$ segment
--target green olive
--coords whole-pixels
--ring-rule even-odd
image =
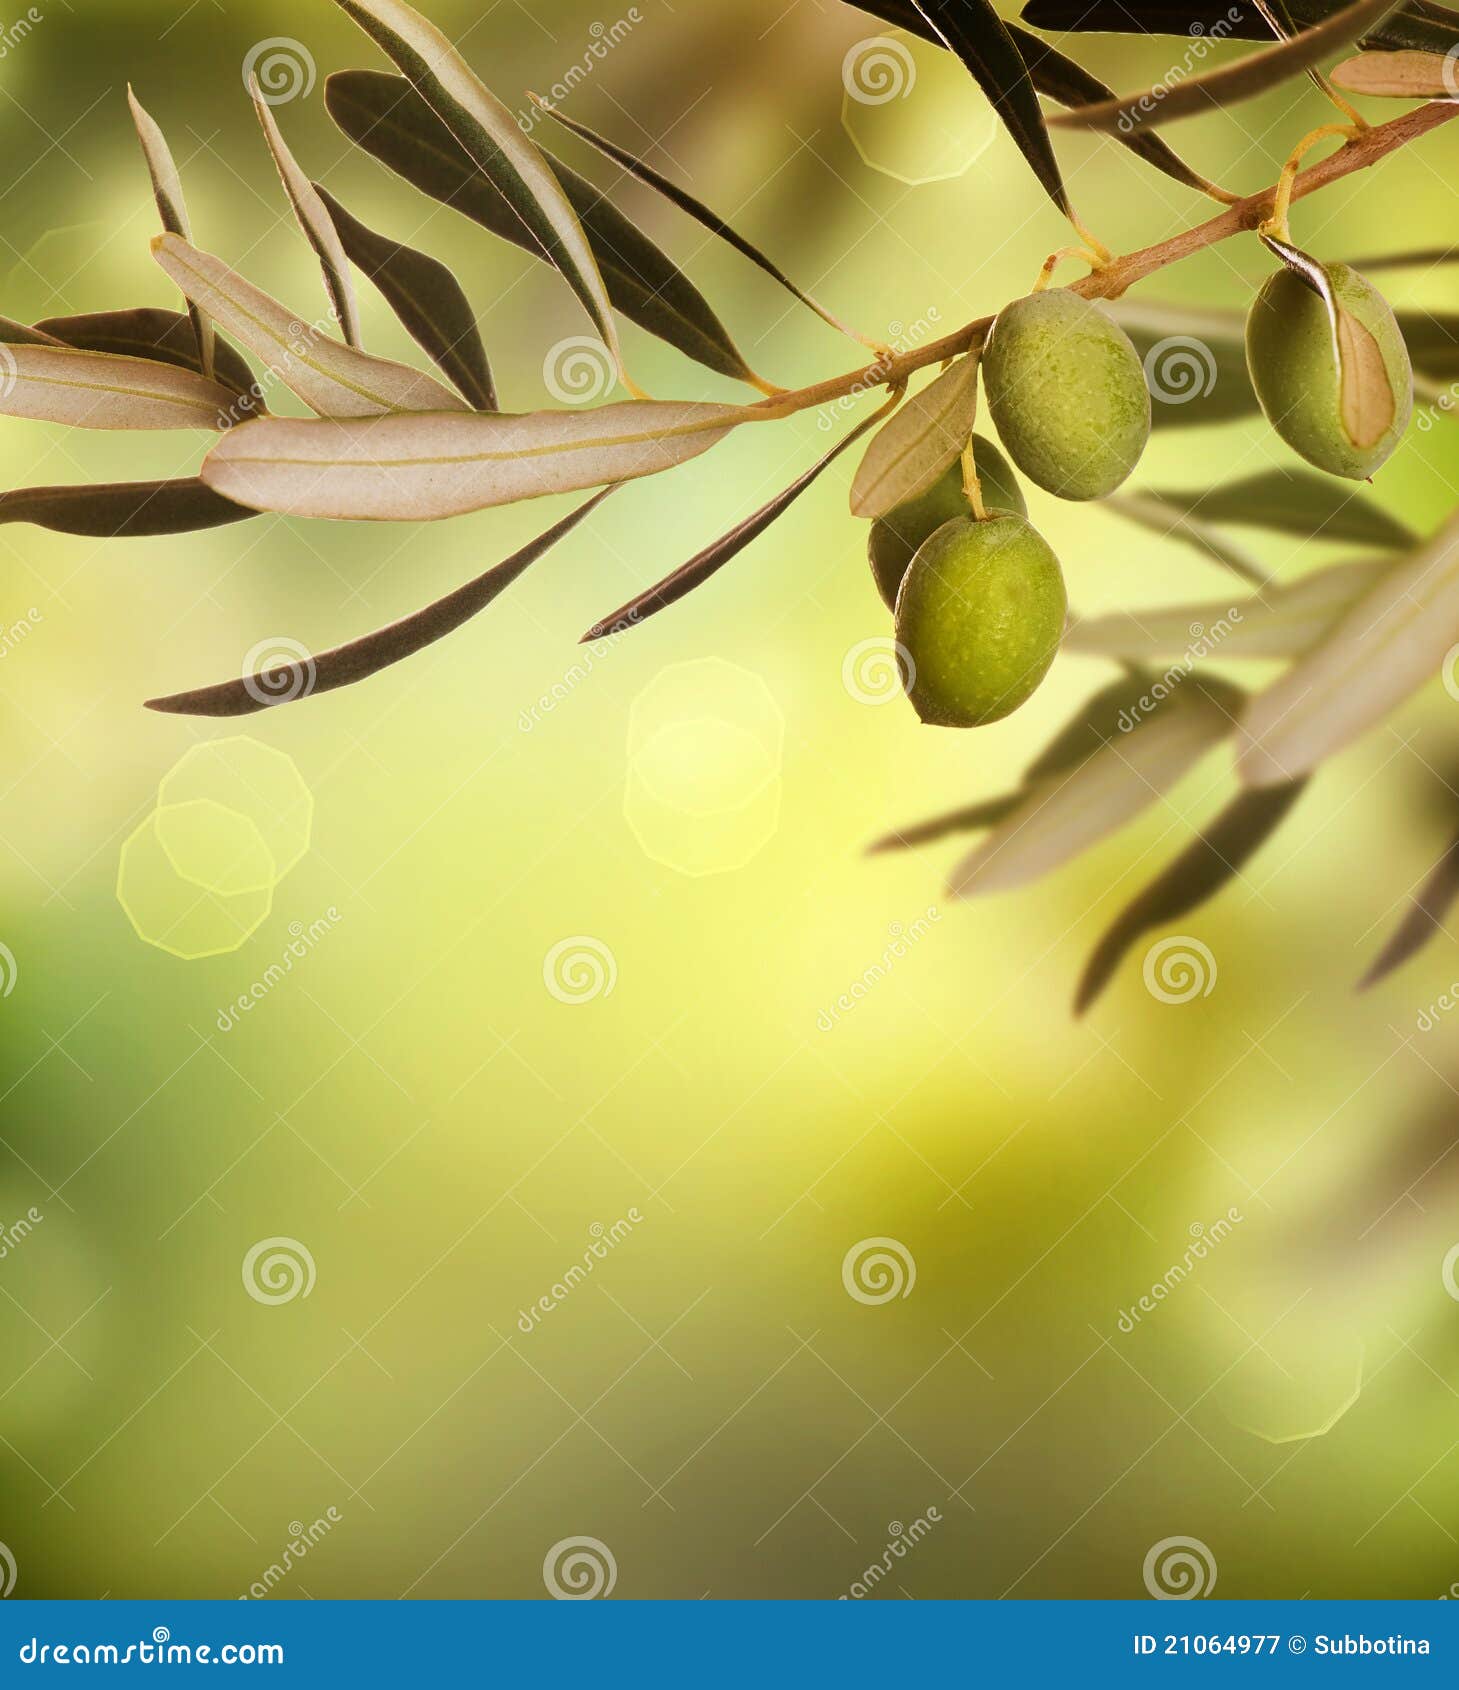
[[[873,523],[869,541],[869,559],[877,587],[888,608],[894,610],[899,586],[919,546],[945,522],[969,515],[960,458],[925,492],[897,507]],[[1010,465],[995,444],[976,433],[972,438],[975,462],[985,508],[1026,514],[1026,503]]]
[[[1126,480],[1142,456],[1151,428],[1150,394],[1140,358],[1126,333],[1100,307],[1065,289],[1048,289],[1009,303],[996,318],[982,360],[982,374],[989,408],[1001,440],[1017,468],[1042,488],[1064,499],[1085,500],[1106,497]]]
[[[980,521],[968,515],[946,523],[920,547],[904,579],[896,606],[896,637],[905,654],[908,692],[923,722],[951,727],[970,727],[994,722],[1016,710],[1037,689],[1059,649],[1067,611],[1065,587],[1057,557],[1023,516],[1003,512]]]
[[[1412,368],[1402,333],[1387,301],[1360,273],[1343,263],[1322,266],[1337,307],[1336,332],[1324,298],[1285,266],[1266,279],[1250,308],[1246,329],[1247,366],[1262,409],[1277,434],[1307,461],[1332,474],[1366,480],[1392,454],[1410,419],[1413,400]]]

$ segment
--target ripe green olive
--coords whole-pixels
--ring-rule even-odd
[[[1009,303],[996,318],[983,356],[982,373],[989,408],[1001,440],[1017,468],[1045,490],[1068,500],[1105,498],[1127,479],[1143,453],[1151,428],[1150,394],[1140,359],[1128,336],[1101,308],[1066,289],[1048,289]]]
[[[924,493],[890,511],[872,524],[869,542],[869,559],[877,587],[888,608],[894,610],[900,584],[917,550],[930,535],[948,521],[969,515],[969,506],[964,491],[960,458]],[[1026,502],[1009,463],[995,445],[981,435],[973,434],[974,458],[985,508],[1026,514]]]
[[[1325,299],[1286,266],[1267,278],[1250,308],[1246,330],[1247,365],[1262,409],[1277,434],[1307,461],[1332,474],[1366,480],[1392,454],[1410,419],[1413,400],[1412,368],[1402,333],[1387,301],[1360,273],[1343,263],[1322,266],[1337,306],[1336,332]]]
[[[923,722],[952,727],[972,727],[997,721],[1019,708],[1038,687],[1059,649],[1068,609],[1061,567],[1051,549],[1023,516],[1004,512],[979,521],[969,515],[944,524],[919,549],[903,581],[896,607],[896,638],[906,655],[906,687]]]

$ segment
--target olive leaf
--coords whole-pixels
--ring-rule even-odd
[[[869,856],[932,842],[954,834],[982,830],[998,822],[1022,804],[1027,793],[1047,778],[1074,770],[1127,728],[1131,711],[1139,709],[1154,677],[1134,667],[1087,699],[1023,773],[1019,790],[964,807],[888,834],[868,848]]]
[[[54,345],[61,344],[56,338],[40,330],[0,316],[0,344],[17,345]]]
[[[1401,563],[1386,571],[1338,622],[1325,641],[1253,700],[1245,715],[1238,772],[1245,785],[1265,788],[1306,774],[1372,727],[1425,683],[1441,674],[1459,624],[1459,516],[1451,516],[1448,524]]]
[[[447,266],[432,257],[379,235],[351,216],[327,190],[316,184],[316,191],[338,234],[348,258],[376,285],[408,332],[477,411],[496,411],[498,406],[492,373],[473,310],[458,280]]]
[[[1348,5],[1294,37],[1212,71],[1161,84],[1134,94],[1079,107],[1050,119],[1051,126],[1092,128],[1115,133],[1161,124],[1251,98],[1318,63],[1327,54],[1353,41],[1395,8],[1395,0],[1354,0]]]
[[[431,377],[396,362],[370,356],[333,339],[242,278],[211,254],[201,252],[172,234],[154,239],[153,253],[161,267],[227,331],[267,364],[269,370],[320,415],[343,417],[375,416],[383,413],[465,410],[465,402]]]
[[[154,188],[154,195],[164,230],[191,242],[191,228],[178,170],[161,129],[140,104],[129,84],[128,101]],[[213,376],[214,332],[210,319],[189,300],[188,312],[195,337],[200,373],[209,377]]]
[[[58,533],[99,538],[153,537],[202,530],[249,519],[258,513],[234,505],[195,478],[135,483],[40,487],[0,493],[0,523],[29,523]]]
[[[1349,261],[1352,267],[1361,271],[1389,268],[1413,267],[1430,268],[1445,263],[1459,261],[1459,247],[1432,247],[1384,254],[1371,254]]]
[[[982,89],[1052,201],[1067,216],[1072,216],[1072,209],[1027,66],[1013,38],[989,0],[914,0],[918,10],[933,28],[944,45],[958,56]]]
[[[1175,861],[1123,911],[1098,944],[1085,969],[1076,993],[1075,1014],[1083,1015],[1108,984],[1132,945],[1150,931],[1174,923],[1205,903],[1238,874],[1274,832],[1303,791],[1304,780],[1262,791],[1242,793],[1236,797]]]
[[[555,493],[571,492],[656,474],[701,455],[743,423],[773,415],[753,407],[670,401],[631,401],[580,411],[546,411],[517,415],[464,412],[317,420],[264,418],[232,431],[231,450],[210,452],[202,467],[202,478],[219,493],[253,509],[341,520],[418,521],[439,519]]]
[[[1138,33],[1214,39],[1269,41],[1273,32],[1259,5],[1244,0],[1152,0],[1030,0],[1022,9],[1023,20],[1037,28],[1073,32]],[[1459,12],[1422,0],[1404,5],[1371,27],[1363,44],[1444,52],[1459,35]],[[1341,0],[1290,0],[1289,10],[1294,22],[1304,30],[1334,15]]]
[[[1019,50],[1037,92],[1068,108],[1113,97],[1113,90],[1072,59],[1035,34],[1007,21],[1003,25]],[[1175,181],[1218,199],[1235,199],[1184,162],[1161,137],[1151,132],[1119,135],[1120,143]],[[942,48],[947,45],[911,0],[845,0],[849,4]]]
[[[331,117],[347,137],[413,186],[541,259],[547,257],[501,191],[476,167],[432,109],[404,78],[381,72],[348,70],[328,77],[324,100]],[[666,256],[584,178],[544,150],[543,155],[581,223],[613,305],[630,320],[716,373],[763,387],[704,297]]]
[[[1400,311],[1396,316],[1414,367],[1420,374],[1435,380],[1446,381],[1459,377],[1459,314],[1418,311]]]
[[[40,337],[52,344],[63,344],[74,348],[148,359],[203,373],[193,324],[187,315],[148,306],[46,319],[34,326]],[[213,379],[235,391],[239,398],[232,409],[241,416],[263,414],[265,410],[252,369],[237,350],[215,333]]]
[[[1446,55],[1430,52],[1398,51],[1394,52],[1364,52],[1336,66],[1330,74],[1334,84],[1347,92],[1370,97],[1390,97],[1414,100],[1453,100],[1459,97],[1459,84],[1452,59]]]
[[[1233,732],[1244,695],[1227,684],[1179,676],[1155,682],[1127,713],[1122,731],[1066,775],[1047,776],[1031,785],[1022,804],[997,824],[985,840],[954,868],[948,882],[949,894],[961,900],[1029,884],[1064,866],[1105,838],[1129,824],[1177,784],[1209,751]]]
[[[0,387],[0,414],[66,424],[87,429],[222,429],[228,427],[236,397],[228,388],[191,371],[148,360],[39,344],[21,344],[8,347]]]
[[[1200,519],[1185,514],[1149,494],[1131,493],[1105,499],[1106,509],[1164,537],[1182,542],[1244,580],[1262,586],[1269,577],[1257,561]]]
[[[610,302],[592,250],[559,181],[533,142],[526,136],[509,110],[489,92],[445,35],[403,0],[337,0],[343,11],[363,28],[408,78],[481,171],[494,183],[583,304],[630,391]]]
[[[850,498],[852,514],[872,520],[927,491],[966,447],[973,431],[976,414],[979,356],[975,351],[957,361],[893,414],[871,443],[854,477]]]
[[[1366,990],[1377,984],[1416,954],[1443,928],[1444,919],[1459,896],[1459,835],[1455,835],[1415,896],[1410,894],[1411,908],[1358,984],[1358,991]]]
[[[1297,247],[1266,232],[1260,234],[1263,244],[1280,258],[1287,268],[1324,301],[1334,338],[1338,372],[1338,396],[1342,426],[1350,441],[1359,448],[1369,446],[1380,440],[1393,424],[1398,404],[1381,348],[1370,329],[1343,305],[1325,265]]]
[[[426,608],[369,635],[309,659],[307,688],[290,683],[298,678],[286,668],[234,679],[217,685],[147,701],[146,707],[161,713],[214,717],[237,717],[356,684],[408,658],[450,634],[485,609],[561,539],[579,525],[615,488],[606,488],[507,559]]]
[[[708,580],[759,537],[795,503],[799,498],[843,453],[872,427],[877,419],[875,415],[863,421],[791,485],[726,534],[648,590],[639,594],[584,633],[579,643],[588,643],[623,633],[685,597]]]
[[[704,203],[673,182],[646,162],[581,123],[569,118],[555,107],[532,95],[535,105],[558,124],[590,145],[637,180],[653,188],[671,203],[754,264],[830,326],[854,339],[861,339],[839,319],[787,276],[774,262]]]
[[[1349,490],[1333,479],[1304,469],[1278,467],[1209,489],[1151,489],[1145,496],[1205,522],[1247,525],[1311,538],[1402,550],[1416,543],[1417,536],[1408,526],[1362,495]]]
[[[350,346],[358,349],[362,345],[358,310],[349,262],[334,224],[316,189],[296,161],[283,136],[270,104],[264,99],[256,75],[249,79],[249,90],[270,151],[299,226],[320,263],[336,323]],[[185,229],[176,232],[191,240]]]
[[[1297,657],[1312,649],[1392,564],[1388,559],[1342,563],[1318,570],[1288,585],[1270,587],[1239,602],[1213,601],[1111,614],[1077,621],[1065,635],[1064,651],[1139,662],[1188,661],[1198,645],[1219,661],[1283,659]]]

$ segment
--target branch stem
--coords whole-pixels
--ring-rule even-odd
[[[1069,290],[1087,298],[1118,298],[1133,284],[1206,248],[1256,228],[1273,215],[1281,187],[1280,182],[1239,200],[1212,218],[1156,244],[1113,259],[1107,265],[1071,283]],[[986,315],[933,342],[836,377],[788,392],[758,406],[767,421],[840,400],[859,391],[903,384],[917,371],[981,348],[994,319]],[[1459,102],[1432,102],[1381,125],[1370,125],[1340,150],[1292,176],[1288,204],[1371,165],[1459,115]]]

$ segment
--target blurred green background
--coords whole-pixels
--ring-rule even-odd
[[[1024,713],[974,737],[920,729],[902,702],[865,703],[847,657],[887,632],[839,465],[764,540],[685,604],[585,660],[579,632],[784,486],[829,440],[809,416],[619,495],[477,624],[370,684],[248,720],[200,795],[271,828],[304,812],[281,752],[313,799],[311,844],[245,944],[192,962],[142,942],[116,896],[121,853],[186,752],[239,730],[144,712],[143,698],[238,674],[244,652],[282,636],[319,651],[426,603],[539,531],[554,505],[405,530],[262,520],[198,537],[107,544],[4,529],[2,938],[16,961],[0,1014],[0,1528],[22,1596],[541,1597],[545,1562],[576,1536],[607,1546],[617,1597],[836,1597],[883,1563],[881,1597],[1140,1596],[1147,1554],[1177,1536],[1204,1545],[1222,1596],[1441,1596],[1459,1579],[1459,1307],[1442,1280],[1456,1212],[1453,1021],[1424,1014],[1459,970],[1444,940],[1368,997],[1350,989],[1450,833],[1455,706],[1439,687],[1324,774],[1241,883],[1184,924],[1220,964],[1212,995],[1178,1007],[1151,998],[1135,956],[1085,1023],[1070,1017],[1072,983],[1098,932],[1231,787],[1219,753],[1137,826],[1047,884],[996,902],[942,905],[953,845],[868,862],[862,847],[889,827],[999,790],[1108,670],[1069,658]],[[321,309],[317,270],[288,219],[240,75],[256,44],[280,36],[305,45],[319,80],[276,112],[304,166],[368,222],[449,260],[473,296],[508,408],[546,405],[544,357],[585,326],[557,278],[349,152],[322,109],[328,71],[384,62],[331,4],[39,0],[39,21],[0,58],[5,174],[0,311],[21,319],[175,299],[147,253],[155,217],[125,104],[128,80],[173,140],[200,243],[311,318]],[[917,98],[843,116],[842,58],[881,26],[840,4],[641,5],[567,106],[686,182],[868,335],[953,327],[1024,290],[1065,232],[977,94],[921,47]],[[760,371],[789,385],[854,367],[856,352],[726,249],[562,138],[567,152],[688,265]],[[1298,208],[1296,238],[1331,256],[1455,240],[1459,133],[1449,130]],[[1237,592],[1192,553],[1031,492],[1083,613]],[[436,0],[432,13],[512,106],[581,63],[621,15],[569,0],[543,7]],[[1202,218],[1202,203],[1104,141],[1059,141],[1082,216],[1118,251]],[[87,435],[0,421],[5,486],[191,472],[196,437]],[[1326,108],[1301,85],[1169,132],[1211,176],[1254,190]],[[1183,485],[1287,460],[1259,423],[1158,434],[1140,478]],[[1375,497],[1427,530],[1455,504],[1459,430],[1448,420],[1406,442]],[[1141,296],[1242,306],[1270,261],[1243,239],[1144,284]],[[1095,38],[1077,50],[1110,82],[1129,88],[1180,61],[1183,44]],[[655,395],[735,397],[730,388],[630,329],[633,371]],[[1153,1312],[1119,1320],[1206,1230],[1209,1252]],[[1403,306],[1452,303],[1452,269],[1390,276]],[[360,287],[370,347],[414,356],[379,297]],[[889,1301],[855,1275],[870,1239],[895,1243]],[[301,1277],[258,1280],[249,1252],[290,1239]],[[602,1259],[536,1324],[526,1315],[598,1240]],[[1279,539],[1261,555],[1286,576],[1338,554]]]

